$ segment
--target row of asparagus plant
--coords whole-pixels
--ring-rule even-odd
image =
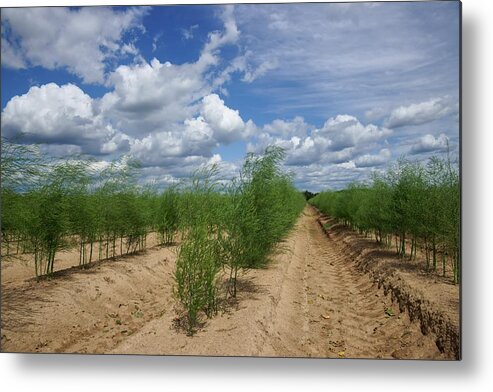
[[[369,184],[353,184],[345,190],[322,192],[308,201],[324,213],[365,234],[374,233],[377,242],[390,246],[394,238],[396,253],[403,258],[415,259],[418,247],[423,250],[428,271],[436,271],[441,258],[441,272],[445,277],[447,263],[450,259],[454,284],[459,282],[460,244],[460,191],[459,168],[448,160],[433,156],[426,164],[402,160],[382,174],[375,174]]]
[[[139,187],[135,184],[136,163],[131,161],[116,162],[101,170],[91,169],[93,162],[81,158],[55,161],[43,156],[36,149],[2,141],[2,171],[1,210],[2,250],[4,255],[34,253],[35,276],[53,274],[56,253],[76,246],[79,250],[79,264],[84,265],[92,261],[105,259],[136,252],[145,248],[148,232],[161,230],[164,234],[168,228],[154,211],[168,192],[159,195],[151,189]],[[166,213],[166,207],[159,212]]]
[[[264,267],[268,262],[268,256],[274,247],[289,231],[305,204],[305,197],[293,187],[291,177],[282,172],[281,168],[284,152],[278,148],[268,148],[263,155],[259,156],[251,154],[246,157],[243,167],[237,178],[225,185],[221,185],[215,178],[214,168],[198,173],[181,194],[180,212],[182,241],[179,249],[175,273],[176,285],[176,294],[184,308],[189,332],[194,331],[201,313],[210,317],[217,312],[220,290],[227,296],[236,297],[239,272],[250,269]],[[226,273],[226,284],[221,286]]]
[[[38,149],[2,140],[2,170],[1,211],[2,249],[4,254],[34,253],[35,276],[53,275],[55,258],[59,252],[76,247],[79,251],[79,264],[83,266],[90,262],[132,253],[145,249],[148,235],[155,232],[159,243],[170,246],[179,237],[178,255],[175,274],[177,296],[186,312],[189,330],[195,327],[201,312],[211,316],[217,311],[218,279],[226,274],[225,293],[236,296],[239,271],[264,266],[273,247],[288,231],[304,206],[304,196],[294,188],[291,177],[281,170],[284,153],[280,148],[268,148],[263,155],[248,154],[237,178],[227,182],[220,180],[216,166],[204,169],[177,185],[158,192],[157,188],[137,186],[138,164],[128,159],[115,162],[98,171],[95,162],[79,157],[60,160],[52,160],[40,153]]]

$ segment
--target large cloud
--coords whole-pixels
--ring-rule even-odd
[[[401,106],[393,110],[385,123],[386,127],[394,128],[412,125],[420,125],[435,121],[452,113],[456,113],[458,109],[458,103],[452,98],[447,96],[445,97],[435,98],[419,103],[412,104],[407,106]]]
[[[269,145],[276,145],[285,149],[287,155],[286,164],[292,166],[304,166],[319,162],[329,164],[347,163],[352,159],[365,153],[366,157],[358,159],[358,167],[365,167],[378,166],[383,163],[384,159],[388,160],[390,151],[386,148],[376,155],[372,155],[367,152],[377,147],[381,141],[392,134],[391,130],[371,124],[363,125],[356,117],[348,115],[338,115],[327,120],[321,128],[317,129],[312,125],[305,123],[301,117],[295,117],[292,121],[277,120],[265,125],[255,138],[255,142],[249,142],[247,146],[249,151],[260,153]]]
[[[85,7],[78,9],[72,9],[60,7],[40,7],[36,8],[2,8],[2,65],[14,68],[24,68],[28,66],[41,66],[48,69],[64,68],[78,76],[86,83],[104,83],[106,62],[127,53],[135,54],[135,48],[131,42],[122,42],[123,33],[136,28],[143,29],[141,23],[143,15],[147,12],[145,7],[129,8],[124,11],[120,11],[103,7]]]
[[[167,61],[162,62],[155,58],[149,63],[142,59],[138,63],[120,66],[108,77],[108,83],[114,90],[105,95],[101,101],[101,109],[118,128],[138,139],[154,131],[177,131],[181,124],[197,115],[202,110],[203,117],[208,117],[216,133],[227,132],[230,139],[234,139],[242,125],[242,121],[238,114],[226,107],[223,101],[211,94],[214,89],[218,89],[228,80],[227,76],[217,77],[216,73],[223,74],[220,70],[220,51],[223,46],[233,44],[237,41],[239,34],[233,14],[233,7],[225,6],[219,14],[224,26],[223,31],[215,31],[209,34],[197,60],[193,62],[181,64],[173,64]],[[227,129],[231,124],[226,123],[231,120],[236,129]]]
[[[252,122],[245,124],[238,111],[229,108],[219,96],[212,91],[228,80],[228,76],[221,80],[214,76],[219,60],[219,51],[225,45],[232,44],[237,41],[239,34],[233,14],[233,8],[229,6],[223,8],[220,17],[224,24],[224,30],[210,33],[197,61],[192,63],[179,64],[161,63],[158,59],[154,59],[149,63],[142,61],[136,64],[119,66],[109,77],[109,84],[115,88],[101,99],[100,110],[116,127],[132,137],[130,153],[140,160],[146,167],[160,166],[169,169],[170,165],[180,164],[175,159],[195,157],[191,162],[198,162],[213,157],[213,149],[222,144],[226,144],[244,138],[248,130],[252,128]]]
[[[183,123],[187,118],[191,118],[198,109],[196,101],[206,95],[210,90],[203,76],[203,70],[195,64],[174,65],[168,62],[162,63],[154,58],[150,63],[143,62],[139,64],[120,66],[110,75],[109,80],[114,89],[103,97],[101,101],[101,110],[121,129],[135,137],[138,137],[159,129],[172,127],[177,123]]]
[[[412,145],[410,151],[411,154],[418,154],[427,152],[438,151],[446,151],[449,145],[449,140],[447,136],[443,133],[436,137],[430,134],[425,135],[419,138],[419,140]]]
[[[233,110],[227,107],[222,99],[216,94],[211,94],[203,97],[202,104],[201,113],[204,119],[214,131],[214,137],[218,142],[227,143],[240,139],[245,128],[245,124],[239,114],[239,110]]]
[[[363,125],[356,117],[348,115],[338,115],[327,120],[322,128],[317,132],[321,135],[328,137],[331,141],[330,146],[332,150],[340,150],[346,148],[358,146],[365,144],[370,144],[385,138],[391,135],[392,131],[386,128],[380,128],[373,124]]]
[[[306,136],[309,130],[313,128],[310,124],[307,124],[301,116],[295,116],[292,120],[288,120],[276,119],[271,123],[264,125],[264,131],[272,135],[282,136],[280,137],[288,138],[293,136],[302,137]]]
[[[375,167],[383,165],[387,163],[391,157],[391,153],[389,149],[385,148],[380,150],[378,154],[365,154],[358,157],[355,161],[356,167]]]
[[[130,152],[146,166],[161,165],[169,165],[169,157],[181,157],[194,156],[211,157],[213,149],[221,144],[226,144],[245,137],[247,128],[238,111],[228,108],[217,94],[212,94],[204,97],[201,102],[200,115],[194,118],[186,119],[183,124],[176,124],[173,130],[152,132],[144,138],[133,141]]]
[[[154,132],[141,139],[136,139],[132,144],[130,153],[135,157],[141,161],[144,166],[165,166],[169,164],[169,158],[193,156],[199,156],[208,157],[212,155],[211,149],[217,145],[217,143],[213,136],[213,131],[205,121],[200,118],[185,121],[184,127],[178,132],[166,131]]]
[[[117,131],[99,114],[95,111],[92,98],[86,94],[78,87],[72,84],[61,86],[51,83],[40,87],[31,87],[27,93],[21,96],[15,96],[9,101],[2,113],[2,136],[13,138],[24,135],[21,140],[25,142],[42,143],[49,143],[61,145],[79,145],[82,152],[93,154],[107,154],[127,149],[129,138]]]
[[[332,190],[345,188],[349,182],[361,181],[367,178],[370,168],[357,168],[353,161],[338,164],[314,163],[301,167],[292,167],[292,170],[295,175],[295,179],[297,186],[301,189],[306,189],[318,192],[318,191],[330,189]]]
[[[251,152],[262,153],[268,145],[275,145],[281,147],[286,151],[287,157],[286,163],[289,165],[301,165],[310,163],[318,160],[323,152],[327,149],[330,144],[330,140],[324,137],[315,134],[309,135],[309,131],[313,130],[314,126],[306,123],[302,117],[297,116],[290,120],[276,119],[270,123],[266,124],[260,129],[256,129],[255,137],[255,141],[250,141],[247,146],[247,150]]]

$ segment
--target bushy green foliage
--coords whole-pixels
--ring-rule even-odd
[[[192,333],[197,324],[199,311],[204,311],[209,317],[213,315],[217,308],[217,275],[221,267],[221,251],[218,240],[220,233],[220,212],[217,200],[217,189],[218,185],[213,179],[215,172],[214,168],[195,173],[190,184],[183,189],[179,202],[180,229],[182,236],[182,241],[178,249],[178,255],[175,272],[176,288],[176,295],[186,311],[188,331]]]
[[[329,191],[321,193],[308,201],[326,214],[335,217],[345,224],[365,234],[374,233],[377,241],[391,246],[392,236],[396,238],[395,250],[401,257],[405,257],[410,242],[409,258],[415,258],[418,245],[423,248],[429,269],[436,270],[438,253],[442,255],[442,271],[445,275],[445,263],[447,258],[452,261],[454,283],[459,281],[460,237],[460,188],[458,168],[452,165],[450,161],[434,157],[429,160],[427,165],[401,160],[382,175],[374,175],[370,184],[355,184],[342,191]]]
[[[138,186],[135,180],[139,168],[137,163],[127,159],[114,162],[102,170],[91,169],[91,161],[81,157],[56,161],[43,157],[37,150],[9,144],[2,173],[7,179],[1,190],[2,238],[8,253],[12,241],[23,246],[15,252],[34,252],[36,276],[53,274],[55,254],[70,247],[78,246],[81,267],[96,259],[108,259],[145,249],[148,234],[155,231],[162,245],[170,245],[179,237],[178,255],[174,277],[176,281],[175,294],[186,312],[189,332],[196,327],[201,311],[210,318],[217,310],[218,280],[221,270],[229,274],[227,294],[236,296],[238,273],[242,270],[264,267],[273,248],[291,228],[305,204],[305,196],[294,188],[291,177],[281,170],[284,153],[279,147],[268,148],[263,155],[248,154],[238,178],[226,183],[219,181],[217,167],[206,168],[197,172],[187,181],[159,192],[152,188]],[[25,164],[25,168],[20,174],[14,172]]]
[[[187,312],[188,326],[190,333],[197,324],[199,311],[204,311],[209,318],[216,310],[217,298],[217,276],[222,267],[229,270],[228,294],[236,297],[238,272],[243,270],[265,266],[268,261],[267,257],[272,248],[290,229],[305,204],[304,196],[293,187],[290,177],[283,173],[280,168],[284,154],[282,150],[277,148],[268,148],[262,156],[249,154],[239,176],[223,189],[214,179],[214,170],[202,172],[195,176],[190,186],[185,188],[180,195],[180,231],[182,235],[182,242],[179,249],[175,278],[177,282],[177,296]]]
[[[25,147],[2,139],[2,175],[6,175],[1,188],[2,250],[7,254],[11,254],[11,245],[16,244],[15,253],[30,252],[34,254],[36,276],[53,274],[55,254],[78,243],[81,266],[92,261],[95,242],[99,244],[99,259],[113,257],[145,248],[145,236],[151,229],[151,201],[154,197],[148,190],[137,187],[133,179],[137,166],[133,161],[116,161],[104,170],[97,172],[91,169],[91,160],[80,157],[56,161],[42,154],[34,147]]]
[[[179,208],[178,210],[179,194],[175,187],[170,187],[157,197],[157,203],[154,209],[156,211],[154,224],[159,235],[161,242],[167,245],[172,244],[179,225]]]
[[[236,279],[239,270],[262,267],[267,263],[267,256],[274,246],[287,232],[291,227],[305,204],[304,195],[295,189],[289,176],[281,171],[281,164],[284,157],[283,150],[275,147],[267,148],[263,156],[248,155],[238,179],[232,183],[228,191],[230,198],[229,208],[226,209],[225,230],[227,234],[223,241],[223,245],[226,264],[230,269],[230,294],[236,296]]]

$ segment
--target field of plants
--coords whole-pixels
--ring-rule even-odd
[[[279,148],[268,148],[262,156],[248,155],[237,178],[227,184],[220,180],[216,167],[205,168],[193,174],[190,179],[161,191],[152,186],[142,187],[137,184],[138,164],[129,160],[120,160],[101,170],[94,168],[91,161],[79,157],[68,160],[56,161],[42,155],[39,150],[3,140],[1,212],[2,228],[2,253],[8,257],[32,252],[34,256],[34,274],[38,277],[50,277],[54,270],[55,256],[65,250],[77,248],[79,253],[79,265],[83,267],[91,262],[139,252],[145,249],[147,236],[156,232],[161,245],[170,245],[179,240],[178,252],[175,271],[175,294],[184,310],[183,322],[189,333],[194,332],[201,313],[211,317],[217,312],[219,295],[236,296],[239,271],[265,266],[271,249],[292,227],[305,204],[305,197],[294,188],[291,178],[280,169],[284,154]],[[229,277],[226,285],[219,285],[218,275],[226,270]]]
[[[2,140],[1,232],[2,236],[2,346],[8,351],[77,352],[173,354],[411,358],[457,358],[459,354],[458,321],[458,285],[460,278],[460,195],[458,169],[447,160],[432,158],[426,165],[402,160],[382,174],[374,175],[371,182],[350,185],[346,190],[319,193],[301,192],[293,186],[293,178],[282,169],[284,150],[269,146],[262,155],[248,154],[235,179],[223,179],[217,166],[204,167],[166,189],[139,183],[140,166],[126,157],[102,167],[81,156],[53,160],[36,148]],[[399,299],[399,305],[357,266],[363,262],[385,277],[385,289],[405,293],[405,298],[418,298],[417,302]],[[427,275],[400,268],[416,258],[426,263]],[[373,248],[386,249],[369,262],[365,257]],[[419,316],[405,314],[406,309],[419,309]],[[435,277],[448,273],[448,282]]]
[[[322,192],[308,201],[325,214],[338,219],[342,223],[366,235],[374,235],[376,241],[389,248],[395,246],[396,254],[403,260],[415,260],[419,249],[426,260],[426,269],[431,272],[440,272],[444,277],[449,269],[452,273],[453,283],[460,283],[460,191],[459,168],[446,159],[432,157],[425,166],[419,163],[402,160],[383,174],[374,175],[370,183],[353,185],[344,190]]]

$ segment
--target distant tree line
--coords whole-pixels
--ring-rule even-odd
[[[304,196],[307,201],[311,199],[317,195],[319,193],[313,193],[307,190],[306,189],[303,193]]]

